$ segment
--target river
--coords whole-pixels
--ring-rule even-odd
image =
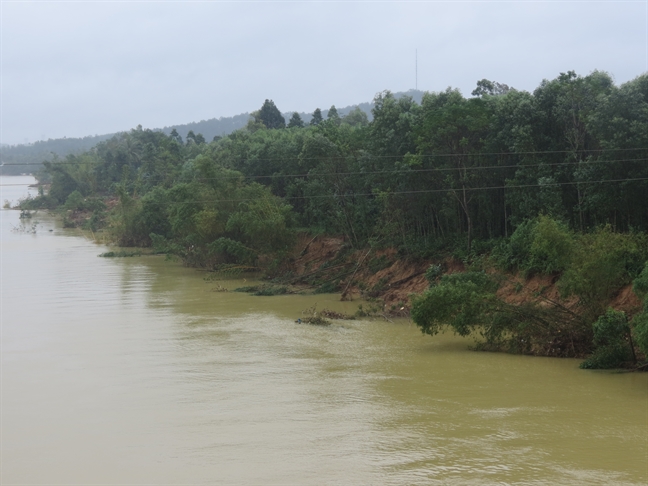
[[[161,257],[97,258],[106,249],[43,213],[21,223],[18,210],[1,210],[2,397],[1,438],[1,485],[145,485],[505,485],[648,485],[648,374],[583,371],[577,361],[469,351],[470,341],[450,335],[426,337],[408,320],[335,321],[329,328],[294,323],[310,305],[352,313],[361,302],[340,302],[337,295],[255,297],[235,292],[218,292],[218,285],[231,289],[246,283],[241,280],[206,281],[202,273]],[[2,199],[15,200],[26,193],[27,177],[1,177]]]

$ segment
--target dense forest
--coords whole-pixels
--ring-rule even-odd
[[[387,90],[374,98],[371,120],[363,110],[316,110],[307,120],[296,112],[289,119],[268,99],[243,127],[213,141],[191,129],[185,137],[176,130],[166,133],[138,128],[100,143],[93,149],[47,165],[39,177],[52,183],[48,192],[21,204],[24,209],[60,207],[67,211],[87,211],[86,228],[103,229],[121,246],[150,246],[178,256],[189,265],[215,270],[227,265],[275,270],[290,252],[296,233],[343,235],[349,249],[396,247],[400,258],[434,262],[426,272],[431,287],[412,301],[412,317],[425,333],[434,334],[448,327],[463,335],[481,335],[483,349],[558,356],[588,356],[584,368],[641,367],[648,352],[648,307],[631,315],[607,307],[616,291],[633,283],[636,295],[644,299],[648,291],[648,163],[648,74],[619,86],[603,71],[583,76],[570,72],[542,82],[532,94],[482,79],[469,98],[454,89],[424,94],[419,102],[408,96],[396,97]],[[497,292],[504,272],[552,276],[565,299],[543,299],[518,305],[504,301]],[[447,274],[440,262],[449,255],[467,264],[467,272]]]

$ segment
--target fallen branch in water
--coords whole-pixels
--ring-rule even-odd
[[[355,316],[338,312],[327,309],[323,309],[320,314],[325,317],[330,319],[343,320],[354,320]]]

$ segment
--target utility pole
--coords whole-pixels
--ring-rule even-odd
[[[418,77],[417,58],[417,48],[415,51],[415,90],[418,90],[417,81],[418,81]]]

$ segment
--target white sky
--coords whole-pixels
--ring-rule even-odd
[[[544,78],[551,79],[570,69],[584,76],[595,69],[608,71],[619,85],[648,70],[648,0],[626,1],[431,1],[165,1],[0,1],[1,75],[0,142],[14,144],[49,138],[84,136],[126,130],[140,124],[153,128],[258,110],[266,98],[273,99],[281,111],[312,111],[317,107],[344,106],[370,100],[381,90],[405,91],[415,86],[415,52],[418,48],[418,88],[432,92],[458,86],[467,97],[479,79],[486,78],[532,92]]]

